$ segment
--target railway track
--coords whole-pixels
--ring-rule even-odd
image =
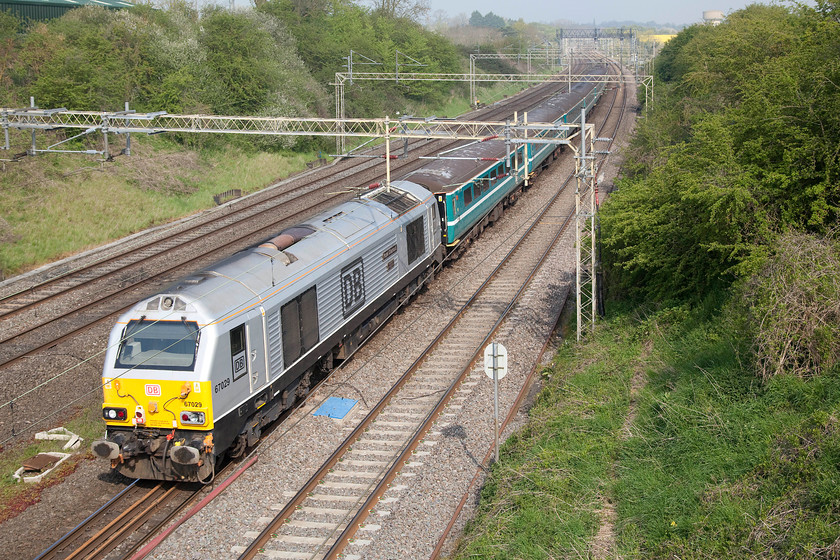
[[[480,351],[493,332],[475,326],[491,324],[497,329],[528,282],[520,276],[527,270],[532,275],[562,231],[557,229],[558,206],[550,206],[534,224],[527,242],[522,241],[517,245],[530,247],[529,251],[513,250],[496,271],[521,278],[488,280],[474,297],[463,303],[458,319],[453,321],[424,359],[419,359],[403,377],[405,381],[390,391],[370,415],[367,430],[357,428],[345,442],[343,453],[332,463],[333,473],[311,477],[317,482],[313,488],[297,493],[303,498],[283,520],[281,528],[268,533],[270,540],[292,545],[283,551],[257,544],[255,557],[268,550],[268,556],[294,558],[335,557],[362,522],[366,513],[379,498],[396,472],[412,457],[422,459],[427,451],[417,451],[419,443],[429,429],[429,422],[438,416],[447,404],[452,408],[460,406],[452,403],[453,396],[460,391],[459,399],[476,381],[468,378]],[[532,248],[548,246],[535,262]],[[302,512],[315,514],[315,519],[294,518]],[[429,363],[448,364],[442,371],[429,367]],[[311,536],[322,529],[328,534],[326,539]],[[324,520],[331,515],[341,515],[340,520]],[[471,357],[463,355],[465,346],[473,352]],[[109,551],[121,546],[117,537]],[[298,534],[284,532],[301,528]],[[355,509],[357,515],[347,517]],[[562,227],[568,227],[568,217]],[[60,558],[68,556],[41,556]],[[354,491],[365,489],[357,495]],[[547,233],[553,227],[554,234]]]
[[[512,309],[523,291],[571,220],[569,215],[559,224],[554,219],[569,202],[565,185],[474,295],[462,305],[456,316],[348,437],[341,446],[241,555],[240,560],[264,557],[301,558],[336,558],[363,523],[370,509],[382,496],[398,472],[410,460],[420,460],[429,452],[417,451],[420,442],[448,404],[459,389],[469,389],[468,376],[484,374],[474,372],[474,368],[488,342]]]
[[[35,419],[53,414],[62,407],[51,406],[53,399],[42,390],[32,390],[54,375],[56,370],[84,366],[92,370],[100,369],[100,358],[91,358],[94,352],[81,356],[76,341],[82,334],[98,330],[99,341],[118,313],[149,293],[174,280],[238,250],[253,244],[342,198],[351,198],[353,189],[366,186],[377,179],[381,171],[376,165],[376,160],[364,159],[352,161],[330,170],[327,178],[310,176],[301,184],[255,196],[235,205],[209,213],[197,220],[188,220],[145,245],[140,240],[96,263],[7,293],[0,302],[0,370],[15,381],[0,389],[0,404],[13,402],[14,406],[0,406],[0,420],[4,420],[0,443],[22,431]],[[483,118],[499,119],[537,103],[558,88],[558,83],[534,88],[515,106],[496,107]],[[419,142],[409,151],[413,155],[427,155],[449,148],[451,143]],[[422,164],[421,160],[399,160],[395,173],[405,173]],[[71,387],[78,390],[78,384],[65,384],[54,392],[63,393]],[[21,423],[21,410],[28,420]],[[88,392],[95,390],[90,380]]]
[[[264,557],[297,559],[338,558],[358,532],[374,506],[398,499],[384,496],[401,469],[421,463],[430,452],[418,448],[445,409],[461,408],[453,398],[467,399],[482,374],[476,367],[485,347],[507,317],[549,253],[573,220],[570,176],[488,278],[468,300],[463,302],[456,315],[391,389],[382,398],[300,490],[283,506],[278,505],[279,512],[248,546],[233,551],[241,551],[240,560]]]
[[[37,556],[35,560],[89,560],[105,558],[112,553],[127,557],[143,543],[145,538],[167,524],[193,497],[197,490],[186,488],[175,483],[152,483],[144,481],[135,481],[47,549]]]

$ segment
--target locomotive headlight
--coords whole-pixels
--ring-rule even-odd
[[[190,411],[185,410],[181,412],[180,418],[182,424],[201,425],[205,424],[205,416],[204,412]]]
[[[127,409],[123,408],[107,407],[103,409],[103,417],[105,420],[118,421],[125,421],[127,418]]]

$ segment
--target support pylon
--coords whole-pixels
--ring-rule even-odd
[[[581,146],[576,158],[576,189],[575,193],[576,213],[576,302],[577,340],[581,340],[584,334],[594,332],[596,312],[596,252],[595,217],[597,209],[595,187],[595,173],[594,126],[586,124],[586,108],[581,109]]]

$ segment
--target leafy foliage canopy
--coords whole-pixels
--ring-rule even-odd
[[[840,219],[840,47],[840,25],[834,3],[820,2],[817,9],[754,5],[730,15],[725,23],[716,27],[697,26],[686,29],[664,47],[656,65],[656,101],[647,107],[629,155],[620,189],[602,209],[606,259],[615,281],[624,291],[664,298],[701,298],[759,270],[772,254],[775,240],[786,230],[823,233]]]

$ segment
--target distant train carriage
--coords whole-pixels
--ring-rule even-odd
[[[553,96],[528,113],[528,122],[554,122],[558,124],[574,124],[580,122],[582,108],[590,109],[596,105],[602,91],[595,83],[575,82],[572,86],[570,91]],[[540,167],[546,165],[548,157],[553,154],[559,147],[555,144],[528,143],[529,170],[533,173]],[[533,135],[537,138],[544,139],[548,137],[565,138],[567,134],[563,131],[557,132],[543,131]],[[592,69],[590,73],[597,75],[607,73],[605,68],[598,66]]]
[[[430,194],[414,184],[395,182],[390,189],[381,188],[286,230],[264,244],[239,253],[207,269],[182,280],[123,315],[112,332],[105,360],[103,416],[107,424],[106,438],[93,443],[93,450],[126,475],[152,479],[207,481],[212,478],[216,461],[227,449],[236,456],[259,437],[261,429],[308,391],[312,373],[332,368],[333,360],[346,358],[414,286],[423,281],[432,264],[443,259],[436,206]]]
[[[553,143],[534,143],[506,145],[504,140],[495,139],[482,142],[475,142],[448,152],[443,156],[404,176],[403,179],[423,186],[435,194],[442,221],[443,242],[450,251],[464,246],[463,242],[479,233],[483,227],[499,218],[505,206],[515,202],[526,179],[548,163],[548,159],[559,147]],[[580,121],[580,107],[593,107],[601,93],[594,83],[574,83],[568,92],[555,94],[547,99],[538,107],[528,113],[528,122],[576,123]],[[533,135],[540,139],[566,137],[567,131],[544,131]],[[595,67],[592,72],[604,72],[603,67]]]
[[[489,224],[499,216],[491,211],[500,207],[522,181],[527,173],[523,163],[518,176],[506,162],[504,142],[493,140],[480,143],[474,143],[447,154],[451,159],[437,160],[405,176],[404,180],[419,184],[435,194],[442,223],[443,242],[449,250],[460,245],[465,236],[478,233],[472,229],[485,218]],[[515,150],[520,158],[524,155],[524,145]]]

